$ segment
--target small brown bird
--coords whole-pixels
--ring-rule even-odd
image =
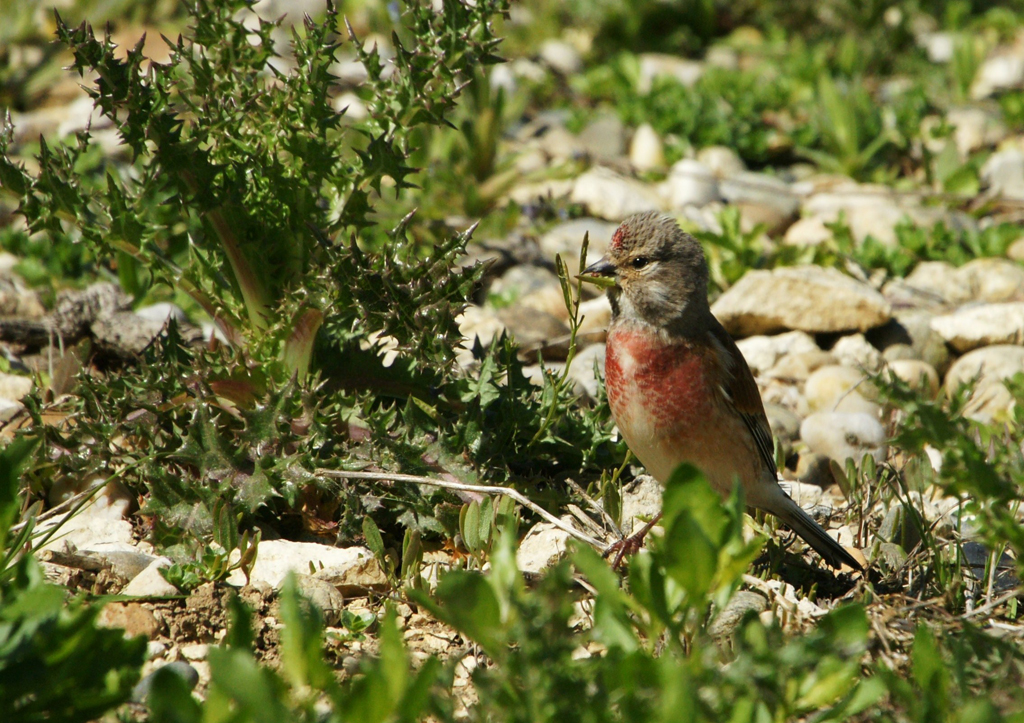
[[[708,272],[703,250],[697,240],[682,231],[670,216],[645,212],[626,219],[614,233],[608,254],[585,270],[585,274],[608,277],[616,282],[608,291],[613,313],[606,346],[606,384],[611,410],[623,438],[651,475],[664,484],[679,464],[689,462],[703,470],[713,488],[725,498],[739,481],[747,504],[775,515],[801,536],[830,566],[862,569],[858,561],[811,518],[779,487],[772,435],[754,377],[732,338],[710,311],[707,296]]]

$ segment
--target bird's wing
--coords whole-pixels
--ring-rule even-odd
[[[773,437],[764,408],[760,393],[749,366],[730,335],[717,321],[712,327],[711,333],[722,356],[722,365],[727,372],[721,382],[722,390],[737,410],[752,435],[761,458],[773,477],[777,477],[777,468],[775,462]]]

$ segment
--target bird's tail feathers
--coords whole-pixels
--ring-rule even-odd
[[[774,513],[803,539],[832,567],[838,569],[844,564],[855,570],[863,570],[861,563],[855,558],[808,515],[797,503],[786,495],[785,508]]]

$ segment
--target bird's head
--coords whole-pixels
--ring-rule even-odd
[[[611,282],[608,292],[614,319],[645,322],[659,329],[688,326],[691,321],[699,320],[708,310],[707,293],[708,271],[703,251],[698,240],[681,230],[674,219],[664,214],[649,212],[628,217],[614,233],[608,253],[598,261],[586,268],[584,274],[594,278],[604,278]]]

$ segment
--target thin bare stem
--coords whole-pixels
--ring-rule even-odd
[[[315,474],[326,477],[344,479],[359,479],[423,484],[456,491],[473,492],[485,494],[505,495],[534,512],[547,521],[576,539],[601,550],[607,547],[604,543],[575,529],[539,506],[517,491],[512,489],[496,486],[477,485],[451,482],[429,477],[415,475],[326,469],[316,469]]]
[[[587,494],[579,484],[570,478],[567,478],[566,481],[576,494],[580,496],[587,504],[592,509],[598,513],[605,522],[616,534],[620,538],[624,537],[623,533],[616,522],[604,508]]]

